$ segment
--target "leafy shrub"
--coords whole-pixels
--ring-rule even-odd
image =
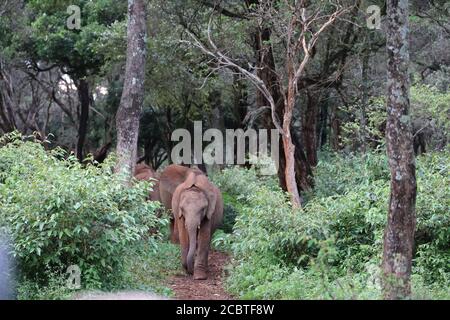
[[[386,105],[384,97],[373,97],[364,108],[360,103],[353,104],[340,107],[339,110],[346,119],[342,126],[342,133],[339,137],[342,139],[341,146],[346,149],[357,150],[363,141],[363,137],[368,145],[377,146],[384,145],[385,142],[383,129],[386,117]],[[366,120],[366,124],[363,131],[361,125],[361,120],[363,109]]]
[[[413,130],[416,133],[420,131],[425,135],[426,143],[428,149],[437,151],[444,149],[448,140],[448,134],[450,127],[449,115],[450,93],[447,89],[448,85],[446,83],[440,91],[436,84],[432,85],[426,85],[417,83],[411,86],[411,103],[410,114]],[[348,150],[357,150],[361,145],[364,133],[366,144],[370,147],[375,147],[384,145],[385,141],[384,137],[385,135],[384,131],[386,118],[386,102],[384,96],[371,98],[368,104],[364,109],[359,103],[342,107],[338,110],[344,114],[340,117],[345,117],[346,121],[342,125],[342,133],[340,137],[343,140],[341,146]],[[365,111],[366,125],[363,131],[361,127],[361,113],[363,109]]]
[[[223,229],[218,229],[214,234],[211,240],[212,247],[216,250],[227,252],[231,251],[232,238],[232,234],[228,233],[225,233]]]
[[[450,92],[446,89],[441,92],[436,87],[432,86],[417,84],[411,87],[411,114],[415,130],[423,130],[427,136],[427,144],[429,145],[429,149],[438,150],[443,148],[448,140],[448,133],[450,129],[449,107],[450,103]]]
[[[277,180],[270,176],[258,176],[256,169],[248,170],[242,170],[238,167],[231,167],[221,172],[212,174],[211,178],[216,185],[220,188],[224,201],[224,213],[223,222],[221,228],[225,233],[231,233],[235,224],[237,215],[245,206],[249,204],[248,199],[253,192],[252,190],[256,190],[260,184],[264,184],[267,189],[274,190],[280,190],[278,186]]]
[[[386,221],[387,205],[389,194],[389,176],[386,155],[373,153],[360,158],[353,156],[346,157],[335,156],[328,162],[321,162],[317,169],[317,180],[316,196],[306,206],[305,210],[322,211],[327,213],[331,218],[324,222],[327,232],[335,237],[340,263],[347,270],[358,271],[363,270],[365,262],[375,258],[375,263],[381,263],[382,238]],[[449,152],[443,152],[423,155],[417,159],[417,168],[416,173],[418,186],[416,208],[417,221],[415,242],[416,248],[414,263],[415,272],[423,276],[426,283],[430,284],[436,281],[447,284],[450,271],[448,263],[450,251],[450,216],[449,212],[450,204],[448,194],[448,164]],[[327,187],[330,183],[341,186],[331,190]]]
[[[328,152],[322,152],[320,155],[320,160],[315,172],[315,179],[316,185],[312,194],[307,195],[307,198],[323,198],[331,196],[340,195],[350,191],[355,191],[355,186],[359,186],[370,187],[374,182],[381,181],[385,182],[390,180],[390,176],[388,162],[386,157],[378,152],[368,153],[363,155],[357,154],[352,154],[344,155]]]
[[[233,197],[225,193],[222,194],[224,201],[223,221],[222,224],[221,229],[226,233],[231,233],[235,222],[238,211],[237,207],[239,207],[239,206],[235,201]]]
[[[120,178],[113,174],[111,168],[112,164],[111,160],[100,166],[82,165],[72,156],[67,156],[60,148],[47,152],[40,143],[12,136],[5,136],[0,143],[0,190],[0,223],[8,227],[13,237],[15,255],[18,259],[22,277],[46,284],[50,279],[48,270],[55,273],[64,273],[68,266],[76,265],[80,266],[82,286],[87,288],[112,286],[122,280],[124,265],[124,255],[129,248],[144,237],[150,227],[156,227],[163,222],[155,217],[155,203],[145,201],[148,191],[149,183],[137,183],[132,187],[126,187],[120,182]]]
[[[19,284],[17,290],[17,299],[22,300],[63,300],[70,299],[73,294],[73,290],[70,289],[66,284],[67,278],[65,274],[55,273],[57,272],[48,271],[47,276],[48,280],[46,284],[41,284],[37,282],[27,279],[22,279]]]
[[[419,158],[417,170],[418,190],[416,207],[417,217],[416,235],[415,239],[416,253],[414,264],[414,271],[423,276],[425,283],[430,284],[437,280],[441,283],[450,284],[450,228],[449,165],[450,152],[447,152],[427,154]]]
[[[121,289],[141,290],[148,291],[167,296],[173,296],[172,290],[167,287],[167,278],[176,274],[183,273],[180,257],[180,246],[160,241],[156,247],[152,248],[144,243],[136,246],[127,252],[125,257],[126,263],[126,277],[125,286]]]
[[[217,180],[222,188],[240,202],[232,238],[232,249],[234,260],[227,283],[230,291],[245,298],[269,298],[372,299],[381,297],[379,266],[381,262],[383,236],[386,220],[389,195],[389,173],[386,156],[380,153],[369,153],[362,157],[325,154],[326,161],[321,161],[316,170],[316,190],[307,196],[308,201],[302,210],[292,211],[285,193],[259,182],[259,178],[254,171],[234,168],[225,170]],[[448,151],[425,155],[418,158],[417,165],[418,192],[416,210],[417,215],[416,250],[413,262],[413,285],[415,297],[448,298],[449,276],[450,220],[448,189]],[[240,183],[242,179],[246,180],[245,184]]]

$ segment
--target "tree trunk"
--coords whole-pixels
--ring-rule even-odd
[[[0,128],[3,133],[8,133],[14,131],[15,129],[8,116],[7,108],[5,105],[3,95],[0,88]]]
[[[328,93],[320,106],[319,124],[318,137],[319,139],[318,144],[318,148],[322,148],[327,142],[327,138],[328,118]]]
[[[311,92],[310,90],[306,90],[307,94],[307,102],[304,114],[302,121],[302,133],[303,143],[305,147],[305,151],[307,158],[309,164],[314,167],[318,164],[317,149],[318,145],[317,140],[317,127],[318,113],[319,92]]]
[[[311,190],[314,186],[314,180],[311,166],[309,166],[304,149],[301,143],[299,138],[291,131],[292,137],[292,142],[294,143],[295,147],[294,155],[295,159],[295,168],[296,180],[299,192],[302,191]],[[280,183],[280,187],[285,191],[287,191],[285,175],[286,161],[283,143],[279,144],[279,158],[280,156],[279,165],[278,176]]]
[[[145,68],[146,58],[146,47],[147,25],[146,9],[145,0],[128,0],[128,7],[127,46],[127,56],[124,86],[119,108],[116,115],[117,137],[117,158],[116,171],[124,174],[125,181],[129,181],[133,175],[137,154],[137,144],[139,129],[139,123],[142,107],[144,95]]]
[[[167,107],[166,110],[165,114],[167,122],[165,133],[166,149],[168,164],[172,164],[173,162],[171,158],[171,151],[173,147],[173,142],[171,138],[172,131],[173,127],[172,118],[172,112],[171,107]]]
[[[247,108],[248,104],[247,99],[247,89],[246,82],[236,73],[233,77],[233,107],[234,125],[234,129],[243,128],[243,123],[247,113]]]
[[[391,175],[391,191],[389,205],[388,219],[384,235],[383,262],[382,266],[384,275],[383,282],[384,295],[386,299],[400,299],[408,297],[411,291],[410,280],[416,219],[415,214],[416,187],[415,168],[412,133],[409,113],[409,77],[408,73],[409,59],[408,34],[408,0],[387,0],[388,25],[387,30],[387,53],[388,57],[387,76],[388,85],[387,100],[387,117],[386,132],[387,150]]]
[[[77,87],[80,104],[80,111],[78,132],[78,136],[76,150],[76,155],[79,161],[82,162],[84,158],[83,151],[86,139],[88,127],[89,113],[90,104],[89,85],[86,79],[82,79],[78,81]]]
[[[99,163],[103,163],[106,158],[108,154],[108,150],[110,149],[112,144],[111,142],[108,142],[105,144],[94,153],[94,161],[98,162]]]
[[[10,77],[6,68],[4,69],[2,61],[0,59],[0,121],[0,129],[5,133],[11,132],[17,129],[16,123],[13,110],[14,106],[12,95],[12,87]]]
[[[367,116],[366,111],[368,106],[369,94],[369,76],[368,74],[370,66],[369,64],[370,54],[370,50],[366,50],[363,52],[362,63],[362,92],[361,103],[360,126],[360,137],[361,149],[362,153],[366,153],[366,149],[367,141],[366,143],[367,129],[366,131],[367,123]]]
[[[338,112],[336,105],[332,105],[330,119],[331,124],[330,143],[330,144],[333,151],[337,151],[341,149],[341,144],[340,135],[341,131],[340,124],[340,120],[337,112]]]
[[[287,95],[285,101],[285,105],[283,117],[283,122],[282,126],[283,130],[282,138],[284,149],[285,157],[286,159],[285,176],[287,190],[290,195],[292,204],[294,208],[301,207],[301,200],[296,179],[295,168],[295,146],[292,141],[291,130],[290,130],[292,119],[293,110],[295,105],[295,95],[296,89],[294,85],[294,81],[291,77],[289,80],[288,89]]]
[[[224,110],[223,111],[222,102],[222,95],[220,91],[221,90],[213,90],[209,96],[208,100],[211,107],[211,115],[210,122],[211,128],[214,128],[220,130],[223,134],[225,131]]]
[[[274,73],[275,67],[275,62],[272,49],[267,43],[270,43],[271,35],[270,29],[266,28],[256,31],[254,46],[258,63],[258,75],[264,82],[266,86],[270,90],[276,104],[278,118],[283,119],[285,111],[285,106],[277,79]],[[301,144],[296,143],[294,148],[294,159],[295,179],[297,187],[297,195],[302,190],[310,190],[313,186],[313,177],[311,168],[304,155],[304,151]],[[288,191],[286,177],[287,160],[285,148],[284,140],[280,145],[278,175],[280,186],[283,190]],[[270,112],[266,112],[263,122],[266,129],[271,129],[275,128],[271,116]],[[268,103],[262,94],[258,91],[256,95],[256,103],[257,107],[268,106]]]
[[[210,128],[218,129],[223,135],[226,132],[224,116],[224,111],[222,105],[222,95],[220,90],[213,90],[208,98],[211,109]],[[215,163],[212,165],[213,171],[217,172],[223,168],[222,164]],[[206,167],[202,161],[203,166],[206,171]],[[197,163],[193,163],[198,165],[199,169],[201,166]],[[223,145],[224,150],[226,150],[225,145]],[[204,171],[203,169],[200,170]]]

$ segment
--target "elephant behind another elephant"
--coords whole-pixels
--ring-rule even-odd
[[[164,207],[168,210],[172,210],[172,198],[175,191],[177,187],[185,181],[189,173],[192,172],[197,175],[203,175],[203,172],[196,168],[191,168],[179,165],[173,164],[166,167],[161,174],[160,179],[159,189],[160,195],[160,200]],[[179,243],[176,221],[172,216],[170,227],[170,239],[172,243]]]
[[[159,181],[160,177],[159,173],[155,172],[152,168],[144,163],[140,163],[136,165],[134,173],[134,177],[138,180],[142,180],[149,181],[150,179],[154,179],[155,180],[152,180],[153,184],[152,191],[150,191],[149,196],[149,200],[154,201],[160,201],[161,203],[159,186],[160,182]]]

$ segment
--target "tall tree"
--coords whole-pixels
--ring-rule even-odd
[[[29,61],[29,65],[36,73],[42,73],[56,67],[60,69],[63,74],[67,74],[76,86],[79,105],[77,112],[78,128],[77,132],[76,153],[79,160],[83,160],[85,153],[86,138],[89,130],[89,119],[93,89],[93,77],[99,74],[106,61],[104,55],[96,50],[95,43],[103,41],[102,36],[109,30],[109,26],[115,21],[119,21],[125,17],[125,8],[122,3],[114,0],[105,0],[100,3],[87,0],[80,0],[76,2],[82,13],[80,17],[80,28],[69,29],[67,23],[69,16],[67,9],[70,2],[66,1],[41,0],[34,1],[26,1],[26,9],[29,14],[29,31],[24,34],[25,41],[21,45]]]
[[[253,45],[256,55],[256,63],[257,67],[256,72],[269,90],[274,98],[277,110],[275,111],[280,120],[283,116],[284,105],[282,99],[281,87],[278,82],[279,80],[276,73],[276,69],[275,58],[273,52],[271,38],[272,30],[268,27],[258,27],[255,33]],[[311,167],[307,161],[306,156],[302,147],[299,143],[298,139],[294,139],[293,142],[297,142],[294,153],[295,161],[295,174],[297,187],[299,192],[303,190],[309,190],[313,185],[313,177]],[[287,191],[286,176],[286,161],[284,149],[284,145],[280,143],[280,153],[279,165],[277,174],[279,179],[280,185],[283,190]],[[257,91],[256,100],[256,107],[261,108],[270,104],[261,91]],[[275,129],[271,112],[265,112],[263,124],[268,129]],[[249,11],[257,4],[257,0],[249,0]]]
[[[296,147],[293,141],[291,129],[294,109],[297,101],[299,81],[305,73],[305,69],[313,54],[317,42],[321,34],[349,9],[339,4],[313,6],[309,1],[290,1],[275,3],[269,0],[259,2],[255,9],[255,15],[258,21],[271,21],[275,27],[273,28],[286,47],[286,52],[282,66],[275,71],[276,81],[280,86],[281,97],[278,99],[267,86],[260,74],[254,72],[255,68],[251,66],[250,70],[240,65],[218,48],[212,39],[211,30],[211,20],[208,27],[207,44],[203,43],[198,37],[188,30],[187,31],[193,40],[193,45],[199,48],[205,53],[215,59],[218,66],[228,68],[245,76],[261,93],[269,104],[262,108],[269,108],[274,126],[280,131],[283,146],[285,162],[285,174],[286,188],[290,196],[293,207],[301,207],[301,201],[296,178]],[[282,117],[278,116],[277,100],[282,100]]]
[[[136,161],[137,153],[137,147],[139,128],[139,123],[144,97],[145,66],[146,58],[147,17],[145,0],[128,0],[127,52],[127,56],[125,77],[123,90],[120,105],[116,115],[117,137],[117,146],[116,150],[118,157],[116,168],[116,172],[120,172],[124,174],[126,179],[131,179]]]
[[[383,257],[384,287],[384,294],[386,299],[401,299],[409,296],[411,291],[410,280],[416,219],[415,214],[416,189],[415,162],[411,124],[409,113],[409,76],[408,72],[409,62],[409,51],[408,0],[387,0],[388,25],[387,30],[387,52],[388,56],[387,75],[388,90],[387,95],[387,117],[386,132],[387,150],[391,175],[391,190],[387,225],[385,229]]]

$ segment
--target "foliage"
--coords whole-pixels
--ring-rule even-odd
[[[183,272],[179,261],[180,257],[179,246],[159,241],[157,246],[149,246],[147,242],[140,242],[137,246],[133,246],[125,255],[125,272],[124,279],[121,284],[109,289],[120,290],[136,290],[158,294],[165,296],[172,296],[173,292],[166,285],[168,277]],[[18,284],[17,297],[20,300],[62,300],[71,299],[81,296],[87,292],[101,293],[101,291],[84,290],[76,291],[69,289],[66,284],[67,279],[67,275],[48,271],[49,282],[43,285],[31,280],[25,279],[21,279]]]
[[[214,249],[217,250],[226,252],[230,252],[231,251],[232,241],[232,235],[228,233],[225,233],[223,229],[220,229],[216,230],[211,240],[211,244]]]
[[[433,86],[417,83],[411,87],[410,93],[411,105],[410,110],[414,136],[420,132],[425,134],[427,138],[426,143],[430,145],[433,150],[441,150],[445,145],[450,127],[450,122],[448,117],[450,101],[450,92],[442,92]],[[367,123],[363,130],[361,126],[362,106],[358,104],[342,107],[339,109],[346,114],[347,121],[342,124],[342,145],[351,150],[356,150],[361,143],[363,134],[367,144],[375,148],[384,144],[384,134],[386,113],[385,100],[383,96],[371,98],[364,110]]]
[[[159,241],[156,247],[149,247],[146,243],[142,243],[126,253],[126,279],[124,289],[133,289],[149,291],[158,294],[169,296],[173,295],[171,289],[166,286],[168,277],[185,272],[181,270],[180,255],[180,250],[178,245]]]
[[[35,19],[31,21],[31,31],[28,45],[37,59],[55,63],[63,67],[65,71],[77,79],[97,73],[105,62],[105,58],[102,51],[97,48],[104,39],[104,34],[108,32],[110,25],[125,18],[126,8],[126,3],[122,1],[110,0],[93,1],[80,0],[75,2],[69,1],[60,1],[57,5],[52,1],[30,1],[27,6]],[[69,5],[77,5],[83,13],[81,21],[83,26],[78,30],[71,30],[66,27],[66,21],[69,15],[66,11]]]
[[[27,279],[44,283],[50,281],[48,271],[63,274],[69,265],[78,265],[82,273],[81,277],[83,287],[109,287],[121,282],[124,274],[124,256],[131,246],[146,237],[149,228],[156,228],[163,222],[155,216],[156,203],[145,201],[149,187],[149,183],[137,183],[132,187],[124,186],[110,168],[112,164],[111,159],[101,166],[79,164],[75,158],[58,149],[47,152],[42,144],[9,135],[2,137],[0,152],[0,222],[8,226],[13,238],[15,255],[18,259],[21,275]],[[154,243],[155,239],[148,238],[149,243]]]
[[[315,180],[317,184],[312,194],[308,194],[307,197],[315,197],[322,198],[344,194],[350,190],[354,190],[354,186],[359,186],[363,185],[368,187],[373,183],[379,181],[388,181],[390,176],[387,158],[376,152],[368,153],[363,155],[357,154],[350,154],[343,156],[326,151],[319,155],[320,160],[318,165],[315,170]]]
[[[385,38],[383,32],[366,29],[365,16],[358,10],[351,10],[331,28],[327,29],[311,53],[312,58],[303,75],[293,117],[301,132],[310,115],[316,116],[317,135],[320,145],[332,140],[332,147],[344,151],[346,157],[323,151],[315,171],[316,189],[304,195],[306,206],[297,212],[292,212],[275,177],[259,176],[257,170],[228,169],[212,178],[221,186],[225,201],[223,229],[215,233],[212,242],[213,248],[234,252],[236,260],[229,279],[230,289],[244,297],[367,298],[378,297],[380,293],[369,274],[377,274],[389,191],[389,170],[384,152],[385,108]],[[153,204],[144,204],[142,198],[146,183],[139,183],[129,190],[122,188],[110,171],[111,159],[101,166],[81,165],[61,150],[45,151],[47,144],[40,145],[12,134],[0,142],[0,221],[10,226],[17,239],[16,252],[22,267],[20,296],[29,298],[66,297],[63,281],[67,264],[84,263],[83,286],[145,286],[166,292],[160,281],[180,263],[175,263],[176,249],[144,236],[143,229],[162,222],[153,217]],[[16,129],[25,134],[38,131],[66,150],[74,149],[80,124],[80,100],[75,85],[86,79],[91,99],[85,151],[92,153],[115,139],[115,114],[121,98],[126,55],[127,0],[17,0],[0,2],[0,134]],[[173,129],[184,128],[192,132],[192,120],[201,120],[204,128],[269,128],[268,113],[258,113],[263,103],[250,84],[232,70],[217,70],[218,65],[190,46],[186,28],[206,44],[209,19],[213,40],[222,52],[247,69],[260,69],[260,59],[273,57],[275,69],[286,62],[286,28],[291,9],[284,3],[241,1],[223,1],[212,9],[211,1],[184,0],[166,1],[146,1],[149,20],[146,91],[140,125],[139,148],[155,169],[168,160],[173,143],[170,139]],[[449,120],[448,5],[445,0],[428,2],[414,1],[410,5],[411,115],[415,138],[425,137],[428,152],[446,149],[450,124]],[[448,150],[440,154],[430,154],[418,159],[417,226],[413,286],[417,297],[449,297],[440,287],[449,287],[449,243]],[[81,10],[81,29],[68,30],[68,5],[78,5]],[[310,2],[307,11],[318,9],[325,15],[335,9],[332,1]],[[315,112],[304,113],[308,92],[318,97]],[[354,154],[364,141],[369,152],[363,155]],[[380,6],[385,15],[385,1],[378,0],[370,2]],[[261,72],[269,83],[274,74]],[[267,37],[262,49],[257,41]],[[287,71],[281,68],[278,73],[282,77]],[[342,5],[355,3],[343,0]]]
[[[320,240],[325,238],[318,225],[314,215],[305,217],[293,212],[287,200],[287,196],[277,187],[269,188],[270,184],[258,183],[258,180],[273,180],[273,177],[257,177],[255,169],[245,170],[234,167],[234,168],[224,170],[221,176],[213,178],[221,189],[235,197],[241,203],[237,207],[239,212],[233,230],[233,242],[232,247],[234,255],[237,260],[244,259],[252,259],[256,257],[263,257],[275,265],[281,264],[286,266],[305,265],[309,263],[309,257],[317,254]],[[304,228],[306,219],[310,228],[308,230]]]
[[[223,222],[221,228],[225,233],[231,233],[235,222],[238,211],[236,208],[238,204],[234,199],[234,198],[226,193],[222,193],[224,203]]]
[[[265,175],[259,176],[254,167],[250,170],[243,170],[236,166],[232,166],[223,170],[220,174],[216,174],[211,177],[212,181],[218,185],[223,195],[225,193],[224,199],[227,198],[229,203],[238,207],[248,203],[248,197],[252,195],[254,189],[258,188],[258,186],[263,185],[267,188],[274,191],[280,191],[276,177]]]
[[[384,145],[384,126],[386,115],[386,109],[384,99],[383,97],[373,97],[365,108],[360,104],[356,104],[348,106],[342,107],[340,109],[346,116],[347,120],[342,124],[342,146],[346,146],[352,150],[355,150],[362,142],[363,138],[365,138],[366,142],[375,147],[380,145]],[[366,124],[363,129],[361,122],[363,116],[363,111],[365,116]]]
[[[48,282],[45,284],[41,284],[35,281],[24,278],[19,282],[17,290],[17,299],[22,300],[63,300],[70,299],[74,291],[68,288],[66,283],[67,279],[67,275],[49,271],[47,272]]]
[[[239,199],[238,214],[231,239],[234,262],[229,268],[228,290],[244,298],[270,298],[368,299],[381,298],[379,267],[381,263],[382,244],[389,194],[389,175],[386,157],[380,153],[369,153],[363,156],[323,154],[316,170],[316,191],[307,196],[307,202],[302,210],[292,211],[283,193],[260,183],[255,171],[235,168],[225,170],[221,176],[214,178],[221,187],[232,196]],[[418,158],[417,171],[418,182],[416,248],[413,264],[413,298],[448,298],[448,291],[450,270],[448,264],[450,251],[449,230],[450,225],[448,187],[448,166],[449,152],[429,154]]]
[[[426,133],[428,139],[427,143],[430,144],[433,149],[441,150],[448,139],[448,133],[450,129],[449,107],[450,103],[450,91],[445,92],[438,91],[434,86],[416,84],[416,85],[411,87],[411,111],[415,131],[421,130]]]
[[[450,155],[449,151],[441,153],[435,153],[420,157],[417,170],[418,188],[418,193],[416,207],[417,214],[416,241],[416,255],[414,267],[416,272],[423,275],[425,283],[429,284],[438,280],[442,283],[450,284],[450,266],[448,262],[450,259],[450,199],[449,195],[450,185],[449,175],[450,165],[449,159]]]

